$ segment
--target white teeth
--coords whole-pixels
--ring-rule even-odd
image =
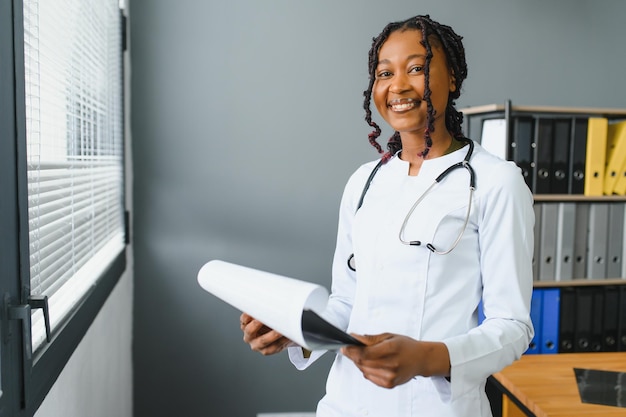
[[[405,111],[415,107],[415,102],[413,101],[407,102],[409,103],[394,104],[390,106],[392,110],[397,111]]]

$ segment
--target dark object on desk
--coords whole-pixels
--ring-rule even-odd
[[[626,372],[621,372],[574,368],[579,394],[582,402],[603,405],[621,407],[626,407]]]

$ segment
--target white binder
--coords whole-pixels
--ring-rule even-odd
[[[576,203],[572,202],[561,202],[558,206],[558,216],[557,233],[556,254],[555,277],[557,281],[569,280],[573,279],[574,251],[575,232],[576,220]]]
[[[626,205],[622,202],[609,203],[609,215],[607,253],[607,267],[606,278],[618,278],[623,277],[622,273],[623,255],[623,249],[624,218]]]
[[[590,204],[589,215],[589,225],[587,267],[587,279],[605,279],[607,271],[607,264],[606,260],[607,256],[609,203],[603,203],[595,202]]]
[[[539,280],[544,281],[551,281],[555,280],[556,264],[557,229],[558,215],[558,203],[542,203],[541,223],[539,273]]]
[[[582,279],[587,277],[587,249],[588,235],[589,213],[589,203],[584,203],[578,202],[576,209],[576,217],[574,247],[573,279]]]
[[[535,218],[534,229],[534,246],[532,263],[533,277],[534,282],[539,280],[539,263],[540,259],[541,237],[541,223],[542,203],[535,203],[533,207],[534,211]]]

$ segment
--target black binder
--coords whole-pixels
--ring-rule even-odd
[[[574,346],[576,310],[576,295],[573,287],[562,287],[560,295],[559,329],[559,353],[570,353],[574,352]]]
[[[534,141],[534,118],[518,116],[513,119],[513,133],[511,145],[513,161],[519,166],[521,170],[526,183],[533,192],[533,168],[532,168],[534,157],[533,153]]]
[[[574,340],[575,338],[574,351],[577,352],[588,352],[592,351],[592,345],[591,341],[593,321],[593,288],[587,287],[577,287],[575,290],[575,308],[576,310],[575,317]]]
[[[603,331],[603,351],[609,352],[613,352],[617,351],[618,345],[618,325],[620,298],[619,288],[616,286],[604,286],[604,308]]]
[[[622,285],[620,288],[619,318],[618,321],[618,351],[622,352],[626,352],[626,286]]]
[[[550,191],[554,194],[567,194],[569,191],[569,185],[570,175],[569,170],[571,123],[571,119],[567,118],[554,119],[554,136],[552,157],[552,172],[550,180]]]
[[[553,153],[554,124],[553,119],[545,118],[539,118],[536,125],[534,162],[535,166],[534,175],[535,186],[533,192],[536,194],[549,194],[551,190],[552,157]]]
[[[569,169],[570,180],[569,185],[569,194],[584,194],[584,180],[586,160],[587,125],[588,123],[587,118],[581,118],[575,118],[572,124],[572,130],[570,146]]]
[[[603,350],[604,310],[604,292],[602,287],[598,286],[588,288],[592,295],[591,325],[590,336],[590,350],[594,352],[600,352]]]

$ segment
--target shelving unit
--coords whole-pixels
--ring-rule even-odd
[[[545,203],[579,203],[583,204],[606,203],[624,203],[626,210],[626,195],[587,195],[583,192],[572,193],[573,171],[570,172],[568,193],[557,192],[537,193],[535,188],[538,184],[539,155],[542,141],[546,139],[552,145],[550,150],[556,152],[558,136],[555,129],[551,138],[542,137],[542,133],[539,129],[539,120],[565,120],[568,125],[566,150],[568,158],[572,157],[574,144],[579,142],[574,142],[574,129],[576,121],[592,118],[605,118],[610,121],[626,120],[626,109],[577,107],[535,106],[522,106],[512,105],[510,100],[502,104],[494,104],[477,106],[460,109],[464,116],[464,132],[466,136],[481,142],[485,121],[495,119],[503,122],[503,137],[497,140],[506,142],[501,145],[502,157],[516,162],[522,169],[528,184],[534,194],[534,200],[537,205]],[[528,147],[525,155],[521,155],[521,150],[515,149],[517,134],[515,123],[518,118],[531,119],[527,135],[531,135],[532,147]],[[588,284],[583,284],[566,280],[556,280],[549,282],[540,279],[536,280],[536,287],[561,286],[570,284],[581,285],[623,284],[618,278],[626,278],[626,272],[619,276],[613,276],[602,282],[594,279]],[[517,157],[525,157],[527,161],[517,161]],[[626,254],[626,240],[621,255]],[[572,160],[563,163],[571,164],[568,169],[572,170]],[[625,233],[626,228],[620,225]],[[564,151],[561,145],[560,152]]]
[[[570,354],[586,356],[601,352],[626,352],[626,241],[626,228],[623,224],[610,224],[607,219],[607,236],[611,232],[613,241],[617,232],[621,238],[621,274],[599,278],[572,275],[569,279],[543,279],[535,269],[533,305],[531,312],[537,335],[525,355],[558,353],[560,358],[565,358]],[[572,177],[569,178],[568,192],[537,192],[538,158],[537,142],[542,140],[537,121],[541,119],[570,120],[571,135],[568,139],[569,172],[573,175],[571,164],[576,120],[605,117],[610,122],[626,119],[626,109],[574,107],[528,106],[515,106],[509,101],[503,104],[492,104],[461,109],[464,115],[464,135],[481,143],[484,121],[498,118],[506,143],[501,143],[502,157],[518,163],[534,196],[536,215],[545,211],[546,204],[552,207],[570,203],[583,212],[593,205],[618,204],[617,212],[623,206],[626,213],[626,195],[587,195],[583,192],[572,193]],[[502,388],[491,378],[487,386],[492,405],[500,401],[499,407],[503,416],[513,417],[527,414],[515,405],[521,399]],[[515,148],[515,135],[519,134],[517,122],[521,118],[530,119],[533,137],[533,150],[525,152],[527,160],[531,155],[531,160],[520,163],[515,157],[520,155],[520,150]],[[546,259],[540,251],[535,251],[535,264]],[[587,240],[586,253],[589,263],[593,259]],[[575,226],[585,232],[585,239],[589,234],[589,226]],[[553,134],[550,149],[556,149],[554,143],[561,145]],[[562,241],[556,238],[551,241],[554,246],[563,249],[557,242]],[[563,225],[558,232],[555,226],[555,233],[562,233]],[[563,260],[555,255],[554,262]],[[609,251],[604,261],[609,263]],[[536,240],[535,247],[543,242]],[[554,212],[548,218],[555,219]],[[564,224],[561,216],[557,221]],[[552,362],[547,355],[544,360]],[[625,213],[621,222],[626,221]],[[541,311],[538,316],[535,308]],[[572,255],[569,262],[574,262]],[[570,232],[569,239],[574,235]]]

